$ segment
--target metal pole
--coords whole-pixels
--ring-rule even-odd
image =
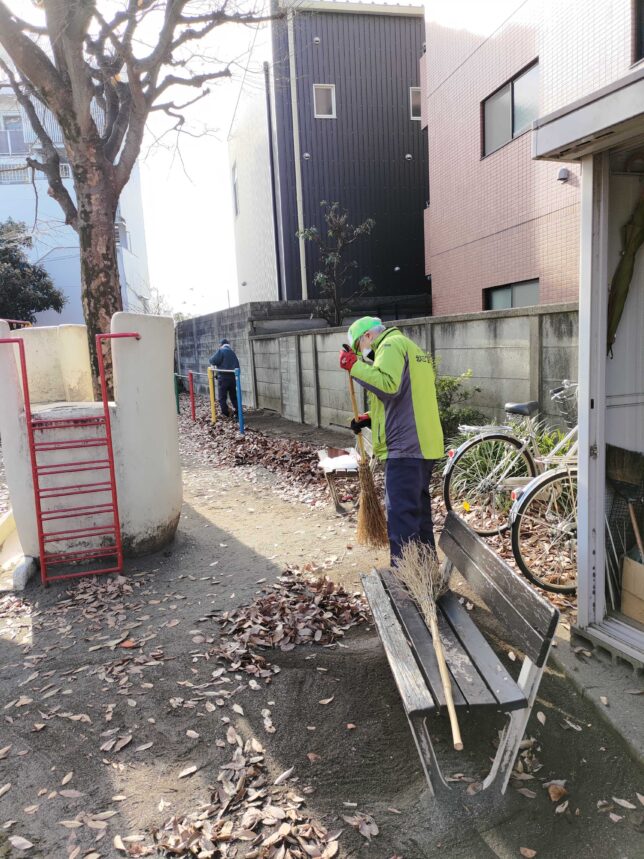
[[[196,409],[194,387],[193,374],[192,370],[188,372],[189,391],[191,407],[191,414],[193,422],[196,421]]]
[[[239,430],[242,435],[246,432],[245,431],[242,400],[241,379],[241,372],[239,368],[234,370],[236,386],[238,409]]]
[[[179,377],[175,372],[174,377],[174,388],[176,404],[177,414],[180,415],[180,409],[179,386]]]
[[[207,371],[208,377],[209,391],[211,410],[211,424],[214,425],[216,424],[216,416],[215,393],[214,376],[214,372],[213,367],[209,366]]]

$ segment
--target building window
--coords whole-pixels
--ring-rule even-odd
[[[24,138],[22,120],[19,114],[6,113],[0,115],[0,154],[5,155],[15,155],[26,154],[28,150]]]
[[[235,217],[239,215],[239,206],[238,183],[238,178],[237,167],[236,162],[232,168],[232,182],[233,204]]]
[[[71,178],[71,166],[65,163],[61,163],[59,166],[60,177],[63,179],[67,179]]]
[[[644,59],[644,0],[636,0],[635,5],[635,62]]]
[[[530,128],[532,122],[538,115],[539,64],[536,62],[503,86],[483,102],[483,156],[490,154]]]
[[[410,87],[409,93],[410,105],[410,119],[415,120],[421,120],[421,89],[418,87]]]
[[[483,310],[498,310],[530,306],[539,304],[539,280],[535,279],[487,289],[483,290]]]
[[[315,118],[336,118],[335,84],[313,84],[314,98],[314,114]]]

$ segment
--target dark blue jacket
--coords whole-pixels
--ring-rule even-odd
[[[219,348],[209,359],[209,364],[221,370],[233,370],[239,368],[240,366],[239,360],[230,345],[225,344],[225,345]]]

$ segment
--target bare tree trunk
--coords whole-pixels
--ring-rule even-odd
[[[116,254],[115,221],[117,199],[111,180],[111,172],[104,163],[85,159],[80,163],[74,163],[74,170],[78,212],[78,229],[80,248],[81,276],[81,298],[88,335],[91,363],[95,389],[98,395],[98,361],[95,338],[97,333],[109,333],[111,318],[114,313],[122,310],[122,298]],[[112,370],[111,349],[108,344],[104,351],[105,365],[108,388],[112,390]]]

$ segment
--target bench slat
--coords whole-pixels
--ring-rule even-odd
[[[505,711],[525,706],[525,696],[511,678],[507,678],[507,694],[499,696],[495,692],[499,677],[507,676],[507,672],[497,672],[497,665],[503,669],[489,644],[468,615],[464,618],[478,634],[478,638],[470,637],[474,646],[468,647],[453,627],[452,620],[459,610],[466,612],[454,595],[448,594],[438,602],[438,623],[447,664],[453,681],[453,691],[455,706],[468,706],[491,707]],[[381,576],[392,597],[396,611],[417,653],[422,671],[428,663],[431,668],[427,678],[434,697],[442,709],[445,705],[443,690],[430,633],[416,603],[406,591],[398,585],[391,571],[383,570]],[[449,613],[443,610],[445,605],[450,609]]]
[[[559,614],[555,607],[537,593],[525,579],[515,573],[507,563],[495,553],[493,549],[479,537],[454,513],[450,512],[446,520],[443,533],[452,538],[484,575],[491,579],[511,603],[527,624],[533,628],[541,637],[550,640]],[[456,565],[463,576],[468,578],[468,569],[462,569]]]
[[[512,602],[501,589],[501,585],[483,572],[448,531],[444,530],[441,536],[440,546],[458,570],[504,625],[504,638],[515,647],[526,653],[530,659],[536,663],[542,653],[543,637],[525,619]]]
[[[383,569],[378,571],[383,582],[388,591],[396,613],[407,638],[411,643],[419,665],[434,699],[442,712],[446,707],[446,703],[438,665],[430,633],[415,603],[409,594],[400,586],[394,576],[387,570]],[[458,686],[453,684],[453,697],[455,706],[464,707],[467,703]]]
[[[438,601],[440,608],[465,650],[474,656],[478,670],[498,702],[500,710],[507,712],[527,706],[527,699],[520,688],[509,674],[496,655],[470,615],[453,592],[449,592]]]
[[[432,711],[435,706],[422,674],[407,642],[395,614],[390,600],[379,577],[375,574],[362,575],[362,584],[395,681],[407,715]]]

